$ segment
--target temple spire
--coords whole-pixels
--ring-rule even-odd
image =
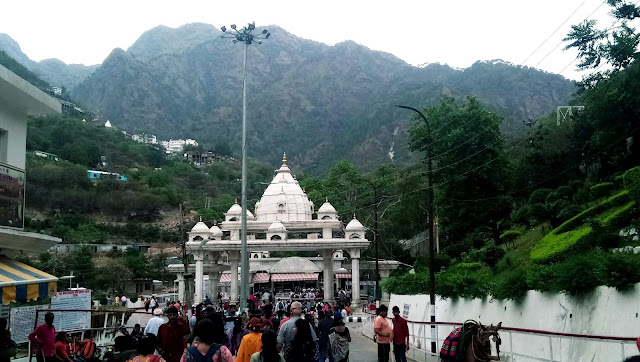
[[[283,165],[286,165],[287,163],[286,152],[283,153],[283,157],[282,161]]]

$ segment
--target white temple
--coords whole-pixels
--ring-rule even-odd
[[[250,280],[254,283],[271,283],[271,291],[276,283],[291,281],[305,281],[319,286],[321,272],[325,300],[333,302],[335,278],[350,276],[352,288],[352,301],[357,305],[360,299],[360,252],[371,244],[365,237],[366,228],[354,217],[345,227],[338,218],[338,213],[328,200],[315,212],[314,206],[291,173],[284,154],[282,165],[255,207],[255,216],[247,209],[247,243],[250,254]],[[203,301],[204,295],[217,296],[218,282],[224,282],[229,278],[231,302],[238,302],[238,290],[241,241],[241,227],[242,207],[236,202],[225,214],[225,220],[218,225],[208,226],[200,220],[188,234],[187,248],[194,256],[195,287],[194,302]],[[320,255],[316,258],[270,258],[271,251],[315,251]],[[184,283],[180,284],[182,278],[181,265],[172,265],[169,269],[178,273],[181,297],[184,292]],[[350,265],[343,269],[342,263],[346,260],[342,252],[349,253]],[[208,274],[208,284],[203,282]]]

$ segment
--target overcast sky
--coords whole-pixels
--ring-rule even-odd
[[[97,64],[102,62],[115,47],[126,49],[145,31],[158,25],[174,27],[193,22],[202,22],[220,26],[235,23],[241,25],[254,20],[258,26],[275,24],[298,36],[332,45],[343,40],[352,40],[373,49],[391,53],[413,65],[435,62],[445,63],[455,67],[467,67],[477,60],[502,59],[513,63],[536,67],[574,79],[580,79],[582,74],[575,71],[575,52],[562,50],[562,40],[572,25],[589,17],[598,19],[601,27],[609,26],[614,21],[607,16],[608,6],[601,0],[462,0],[456,1],[434,0],[340,0],[251,1],[157,0],[61,0],[10,0],[3,2],[0,14],[0,33],[6,33],[19,43],[23,51],[33,60],[57,58],[67,63]],[[277,33],[273,33],[270,41],[277,41]],[[545,45],[537,49],[550,36]]]

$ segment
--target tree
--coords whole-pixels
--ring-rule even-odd
[[[111,258],[105,260],[103,265],[98,268],[98,272],[96,276],[96,282],[99,287],[104,290],[111,291],[111,293],[116,293],[124,282],[130,280],[133,276],[131,269],[124,265],[119,258]]]
[[[629,26],[629,22],[640,16],[640,7],[623,0],[606,0],[612,9],[611,14],[617,21],[621,21],[620,26],[612,27],[602,30],[596,28],[597,20],[586,20],[579,24],[573,25],[571,30],[563,40],[570,43],[564,49],[570,49],[574,48],[578,50],[578,57],[581,61],[578,65],[578,69],[595,69],[599,67],[604,59],[616,71],[623,69],[629,65],[637,56],[636,50],[640,40],[640,36],[633,27]]]
[[[445,98],[440,105],[424,109],[432,131],[431,142],[424,122],[419,121],[413,125],[409,131],[409,148],[413,151],[423,151],[430,146],[433,154],[433,170],[436,212],[440,220],[442,244],[459,242],[468,234],[475,232],[485,233],[498,244],[510,212],[510,199],[502,195],[508,190],[509,184],[508,164],[503,149],[504,142],[499,127],[501,120],[497,115],[486,110],[475,97],[469,97],[463,104],[459,104],[452,98]]]

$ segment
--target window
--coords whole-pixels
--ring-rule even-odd
[[[228,221],[238,221],[238,218],[234,217],[233,217]]]
[[[264,254],[262,254],[262,258],[266,258],[267,256]]]
[[[192,239],[195,241],[201,241],[204,239],[200,236],[197,236]]]
[[[330,216],[326,215],[322,217],[322,220],[329,220],[332,218]]]
[[[259,257],[258,254],[253,254],[253,258],[258,258]]]
[[[273,235],[271,238],[271,240],[280,240],[282,239],[281,236],[277,235]]]
[[[355,233],[353,234],[352,234],[348,237],[351,239],[360,239],[360,235]]]

